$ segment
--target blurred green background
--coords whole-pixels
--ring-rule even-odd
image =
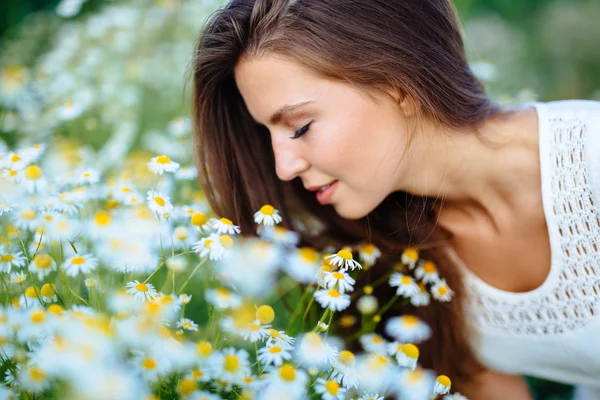
[[[543,101],[580,98],[600,100],[600,52],[597,47],[600,33],[600,0],[454,0],[462,21],[469,58],[475,63],[479,75],[484,80],[491,95],[501,100],[516,101],[535,99]],[[81,11],[73,17],[63,18],[54,15],[58,0],[3,0],[0,4],[0,43],[7,42],[14,36],[23,35],[18,26],[28,25],[44,31],[45,35],[37,35],[34,43],[26,42],[29,54],[43,53],[44,46],[50,46],[51,41],[64,19],[80,19],[108,4],[117,4],[119,1],[89,0],[83,3]],[[571,398],[571,387],[530,378],[528,381],[534,390],[537,398],[546,400]],[[94,140],[105,141],[105,136],[95,133]],[[156,3],[178,3],[182,1],[157,0]],[[203,19],[198,18],[198,30]],[[4,49],[0,44],[0,58]],[[10,134],[4,138],[10,142]],[[47,15],[43,18],[36,19],[40,15]],[[39,48],[33,52],[30,47]]]

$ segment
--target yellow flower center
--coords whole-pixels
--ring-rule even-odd
[[[152,370],[156,368],[157,366],[157,361],[151,358],[148,358],[142,361],[142,367],[148,370]]]
[[[382,342],[382,338],[381,337],[376,335],[375,337],[374,335],[372,340],[374,344],[375,343],[378,344]]]
[[[21,160],[21,157],[19,155],[15,154],[11,157],[11,162],[17,162]]]
[[[148,292],[149,289],[147,285],[143,283],[138,283],[137,285],[136,283],[135,289],[140,292]]]
[[[227,249],[228,249],[232,248],[234,244],[233,240],[230,236],[226,235],[221,235],[219,238],[220,243]]]
[[[159,155],[156,160],[157,163],[160,164],[169,164],[171,161],[169,157],[164,155]]]
[[[413,344],[408,343],[402,346],[401,345],[401,350],[407,357],[415,359],[419,357],[419,351],[417,347]]]
[[[281,347],[277,346],[272,346],[269,350],[269,352],[273,354],[277,354],[281,352]]]
[[[36,215],[35,211],[31,209],[28,209],[21,212],[21,217],[24,219],[28,220],[32,220],[34,219]]]
[[[361,249],[362,251],[368,254],[373,254],[375,251],[376,247],[371,243],[368,243],[363,245],[362,244]]]
[[[55,295],[55,291],[52,286],[51,284],[47,283],[42,286],[41,292],[44,297],[51,297]]]
[[[0,257],[0,262],[12,262],[14,260],[14,256],[11,254],[5,254]]]
[[[204,375],[203,371],[199,369],[197,369],[192,372],[192,377],[195,379],[201,379]]]
[[[296,372],[295,368],[292,365],[286,364],[280,368],[279,373],[280,377],[284,380],[288,382],[291,382],[295,380]]]
[[[46,375],[43,371],[36,367],[32,367],[30,371],[30,375],[31,379],[35,382],[39,382],[45,380],[46,376]]]
[[[412,325],[416,325],[419,321],[420,320],[416,317],[411,315],[406,315],[402,317],[403,319],[404,324],[412,326]]]
[[[417,249],[412,247],[405,249],[403,253],[404,256],[413,261],[417,261],[419,257],[419,254]]]
[[[260,213],[264,215],[273,215],[275,211],[274,207],[270,205],[266,204],[268,205],[263,205],[260,210]]]
[[[204,213],[198,212],[196,213],[194,213],[191,218],[191,223],[196,226],[201,226],[206,223],[207,219],[207,217]]]
[[[425,273],[429,274],[433,273],[437,271],[437,269],[434,263],[430,261],[425,261],[423,264],[423,269]]]
[[[451,381],[449,377],[445,375],[439,375],[436,380],[437,382],[446,387],[450,387],[451,385]]]
[[[52,313],[56,315],[61,315],[64,309],[63,308],[63,307],[57,304],[53,304],[48,307],[48,312]]]
[[[31,298],[37,298],[37,288],[33,286],[31,286],[27,288],[25,292],[26,297]]]
[[[343,250],[338,251],[337,255],[342,258],[346,260],[352,260],[353,258],[352,253],[349,251],[345,249],[341,249]]]
[[[98,211],[95,215],[95,221],[97,225],[103,226],[108,225],[111,221],[111,217],[109,213],[105,211]]]
[[[238,357],[234,355],[225,355],[224,365],[224,369],[229,372],[235,372],[239,370],[240,364]]]
[[[34,311],[31,316],[31,322],[34,324],[40,324],[44,322],[45,320],[45,315],[44,311],[40,310],[36,311]]]
[[[80,265],[84,263],[85,262],[85,258],[81,256],[77,256],[70,262],[75,265]]]
[[[40,167],[36,165],[31,165],[26,168],[24,175],[26,179],[31,180],[37,180],[41,178],[42,176],[42,171]]]
[[[331,297],[336,298],[340,297],[340,293],[335,289],[331,289],[328,291],[328,295]]]
[[[162,197],[158,196],[155,196],[154,199],[155,203],[159,205],[159,206],[163,206],[167,203],[165,201]]]
[[[52,265],[52,258],[47,254],[40,254],[35,256],[34,261],[35,264],[38,269],[47,269],[51,267]]]
[[[267,305],[263,305],[258,308],[256,312],[256,316],[259,321],[264,324],[268,324],[272,322],[274,320],[275,314],[274,309],[271,307]]]
[[[274,338],[276,338],[280,337],[280,335],[278,331],[274,329],[270,328],[268,330],[269,335]]]
[[[206,341],[199,341],[197,345],[197,353],[204,357],[205,357],[209,356],[212,352],[212,346],[210,342]]]
[[[339,390],[340,386],[337,382],[330,380],[328,381],[327,381],[325,385],[325,390],[326,388],[327,392],[333,395],[337,395],[337,394]]]
[[[223,224],[230,226],[234,225],[232,224],[234,223],[230,220],[226,218],[220,218],[220,222]]]
[[[338,358],[340,362],[341,363],[345,365],[352,365],[355,361],[355,355],[351,352],[347,350],[342,350],[339,354]]]
[[[336,278],[338,280],[342,280],[344,278],[344,274],[343,274],[339,272],[334,272],[336,273],[333,273],[334,278]]]
[[[363,290],[364,290],[364,293],[368,295],[372,294],[374,289],[373,288],[371,285],[366,285]]]
[[[316,263],[318,260],[318,252],[314,249],[310,247],[301,247],[298,251],[301,258],[305,261],[311,263]]]
[[[402,285],[410,285],[412,282],[411,278],[408,276],[403,276],[401,280]]]
[[[178,390],[183,396],[187,396],[194,392],[198,387],[197,383],[194,381],[190,379],[183,379],[179,382],[178,386]]]
[[[212,241],[211,239],[206,239],[204,243],[204,247],[208,249],[209,248],[210,248]]]
[[[447,294],[448,292],[446,286],[443,286],[443,285],[437,288],[439,289],[437,290],[439,295],[443,296]]]

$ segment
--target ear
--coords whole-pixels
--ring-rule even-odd
[[[419,108],[419,104],[410,94],[406,93],[402,93],[397,90],[389,90],[388,93],[398,104],[402,110],[405,116],[409,117],[413,115],[418,112]]]

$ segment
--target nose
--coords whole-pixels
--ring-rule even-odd
[[[275,160],[275,164],[276,174],[279,179],[283,181],[288,181],[293,179],[299,175],[302,172],[309,168],[310,165],[302,153],[301,144],[294,140],[289,139],[289,137],[283,134],[277,138],[272,137],[272,144]]]

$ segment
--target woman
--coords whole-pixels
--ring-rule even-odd
[[[473,399],[531,399],[522,374],[590,387],[600,399],[600,348],[593,339],[600,335],[600,103],[588,101],[538,103],[505,109],[493,103],[469,68],[455,12],[449,0],[235,0],[211,16],[199,40],[193,61],[195,140],[201,182],[216,213],[236,220],[246,233],[253,229],[252,212],[267,202],[281,209],[292,229],[299,230],[291,209],[310,213],[327,223],[328,231],[317,238],[305,233],[304,242],[316,245],[326,239],[343,245],[368,239],[391,257],[376,269],[385,270],[408,245],[419,248],[422,257],[434,261],[456,294],[453,302],[432,304],[419,310],[432,327],[435,335],[422,350],[421,363],[453,378],[453,388]]]

